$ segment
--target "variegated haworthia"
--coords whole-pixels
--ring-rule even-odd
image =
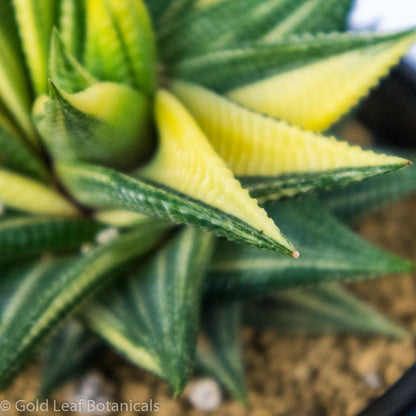
[[[100,344],[87,327],[130,361],[169,381],[175,394],[181,393],[194,370],[215,378],[238,400],[247,402],[242,349],[239,340],[240,327],[249,320],[257,327],[267,314],[275,327],[292,330],[307,326],[317,332],[336,328],[399,336],[406,333],[339,287],[313,285],[413,270],[413,264],[368,244],[335,218],[347,219],[415,190],[414,168],[395,173],[409,164],[407,159],[362,149],[321,133],[359,102],[394,65],[416,39],[415,30],[385,35],[343,33],[352,0],[0,0],[0,213],[0,387],[4,388],[68,315],[72,317],[44,351],[45,373],[40,391],[43,396],[80,371]],[[268,308],[261,309],[252,296],[266,296]],[[394,172],[382,182],[378,177],[387,172]],[[300,196],[319,189],[319,196]],[[282,291],[297,285],[297,291]]]

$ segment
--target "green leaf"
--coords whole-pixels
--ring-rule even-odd
[[[174,26],[181,16],[186,15],[191,9],[196,0],[154,0],[155,2],[161,4],[156,6],[160,11],[158,14],[156,22],[156,29],[166,31],[169,27]]]
[[[337,333],[354,333],[377,334],[400,338],[408,335],[408,331],[399,325],[393,322],[352,294],[338,285],[332,284],[305,289],[294,289],[280,292],[269,299],[261,302],[247,304],[244,311],[245,321],[248,325],[258,328],[274,328],[282,332],[314,334],[323,334],[328,332]]]
[[[87,72],[68,50],[65,45],[56,28],[52,33],[51,50],[49,61],[49,67],[51,78],[60,88],[69,93],[75,93],[84,90],[99,81]]]
[[[49,252],[57,253],[78,250],[83,243],[94,241],[94,237],[104,226],[90,220],[78,218],[62,218],[40,217],[9,216],[0,221],[0,251],[1,255],[0,262],[21,259]]]
[[[414,270],[413,264],[381,250],[363,240],[329,214],[322,205],[313,199],[307,198],[280,202],[266,207],[272,218],[278,218],[291,239],[298,245],[301,255],[296,262],[289,259],[246,247],[223,242],[218,248],[207,281],[208,290],[214,293],[223,293],[248,296],[265,293],[273,289],[283,289],[297,286],[312,285],[327,281],[349,281],[374,277],[381,274],[393,273]]]
[[[148,180],[134,178],[106,168],[89,165],[70,165],[58,164],[57,169],[60,179],[75,198],[84,204],[99,209],[123,209],[162,219],[168,219],[176,223],[192,225],[202,227],[219,235],[235,241],[278,252],[282,251],[281,246],[267,236],[235,217],[216,209],[167,187],[160,185]]]
[[[295,34],[307,33],[311,34],[329,32],[341,32],[347,29],[347,17],[353,6],[355,0],[314,0],[301,3],[294,13],[287,19],[282,22],[278,22],[262,39],[267,42],[277,40],[284,36]]]
[[[342,190],[321,193],[319,197],[322,202],[336,217],[346,221],[355,221],[366,215],[381,209],[407,195],[416,193],[416,166],[413,165],[408,168],[390,175],[386,175],[381,177],[368,179],[360,183],[351,184]],[[407,153],[406,156],[411,160],[416,161],[416,153]]]
[[[61,194],[56,190],[48,187],[42,183],[26,176],[21,175],[5,169],[0,168],[0,201],[7,206],[26,212],[44,215],[63,216],[74,216],[79,215],[79,210]]]
[[[13,117],[30,139],[35,139],[35,135],[32,123],[30,117],[31,93],[30,87],[27,75],[24,69],[24,58],[21,53],[21,45],[19,39],[17,26],[15,20],[13,6],[11,0],[2,0],[0,4],[1,9],[0,32],[0,99]]]
[[[33,86],[38,96],[46,93],[48,88],[47,84],[48,78],[48,56],[52,29],[56,21],[59,2],[55,0],[13,0],[18,27],[23,46],[23,50],[32,80]]]
[[[171,241],[126,279],[121,280],[108,291],[101,292],[94,304],[88,306],[84,311],[84,316],[91,328],[108,342],[130,361],[167,380],[177,395],[181,393],[191,375],[194,359],[198,327],[202,280],[210,258],[213,238],[210,234],[187,228],[174,237]]]
[[[56,326],[61,321],[80,304],[81,300],[103,284],[124,266],[151,250],[160,239],[162,235],[160,228],[150,227],[144,227],[119,236],[112,241],[93,250],[79,260],[65,259],[56,260],[52,259],[46,259],[41,261],[33,267],[19,267],[11,272],[4,274],[0,280],[0,292],[6,296],[0,304],[0,389],[4,389],[18,372],[22,366]]]
[[[86,47],[84,60],[86,67],[93,75],[102,80],[124,83],[137,88],[150,95],[154,90],[156,82],[155,77],[156,71],[155,42],[150,20],[142,0],[86,0],[87,14],[87,24]]]
[[[52,154],[57,160],[72,161],[86,161],[127,168],[146,158],[151,146],[148,130],[149,101],[143,94],[127,86],[115,83],[105,82],[95,84],[85,90],[75,94],[69,94],[56,86],[50,80],[50,99],[40,97],[35,106],[35,120],[44,140]]]
[[[279,118],[312,130],[325,130],[356,104],[398,61],[415,41],[416,34],[415,30],[386,35],[339,33],[300,36],[270,43],[250,43],[206,53],[185,59],[172,67],[173,76],[190,80],[226,94],[235,101],[253,110]]]
[[[48,174],[45,167],[40,160],[38,156],[34,152],[32,148],[30,148],[21,136],[16,130],[4,128],[0,119],[0,163],[4,166],[34,177],[38,179],[48,179]]]
[[[244,377],[244,367],[240,337],[241,327],[241,306],[238,302],[210,301],[205,308],[202,318],[202,329],[205,335],[205,339],[198,345],[197,352],[197,360],[198,366],[203,372],[219,381],[231,394],[233,398],[246,404],[248,399]]]
[[[42,398],[46,398],[54,391],[60,387],[69,380],[83,373],[87,368],[91,366],[98,357],[98,353],[102,345],[98,338],[89,331],[79,322],[75,320],[71,320],[52,338],[46,347],[43,354],[42,379],[40,389],[38,395]]]
[[[85,0],[61,0],[60,4],[59,25],[59,30],[61,34],[63,42],[68,50],[69,54],[73,55],[78,60],[82,59],[85,42]]]
[[[223,49],[240,43],[256,41],[263,38],[267,40],[277,40],[283,36],[295,33],[310,33],[340,30],[345,29],[346,15],[351,6],[352,0],[297,0],[228,0],[203,8],[196,8],[182,17],[175,20],[172,24],[160,28],[159,34],[162,58],[168,61],[176,61],[187,56],[198,55],[202,52]]]

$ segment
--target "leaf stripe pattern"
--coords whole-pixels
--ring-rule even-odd
[[[21,367],[57,324],[79,305],[81,300],[102,285],[125,265],[152,249],[160,240],[163,234],[161,228],[149,227],[142,228],[122,235],[110,242],[97,248],[84,257],[77,260],[59,259],[61,260],[47,259],[42,261],[35,266],[2,276],[0,283],[1,293],[9,293],[6,301],[1,303],[0,329],[0,389],[4,389]],[[27,308],[29,302],[31,307]]]
[[[25,217],[20,216],[14,217],[7,217],[0,222],[0,262],[8,261],[26,258],[36,255],[40,255],[46,252],[66,252],[78,250],[83,243],[93,241],[95,236],[104,226],[90,220],[78,218]]]
[[[191,225],[201,227],[239,243],[243,243],[293,256],[293,252],[285,250],[272,239],[237,218],[169,188],[148,180],[133,178],[109,169],[88,165],[70,165],[59,164],[57,168],[63,183],[76,199],[84,204],[98,209],[109,208],[124,209],[162,219],[168,219],[175,223]]]
[[[247,405],[247,395],[244,377],[244,367],[242,353],[242,348],[240,338],[242,315],[242,311],[241,304],[236,301],[229,302],[224,300],[216,301],[211,300],[205,309],[203,314],[202,325],[202,330],[205,335],[205,339],[198,345],[197,354],[197,360],[200,371],[218,380],[232,395],[235,399],[240,401]]]
[[[271,290],[278,290],[300,286],[312,286],[322,282],[349,281],[374,277],[378,275],[415,270],[413,263],[384,252],[363,240],[329,214],[322,205],[312,198],[304,198],[301,202],[297,200],[282,201],[274,205],[266,204],[266,208],[273,219],[276,215],[284,226],[292,240],[299,245],[302,254],[298,261],[290,262],[284,257],[273,256],[248,247],[238,246],[223,242],[217,249],[207,280],[207,290],[213,293],[234,296],[250,296],[267,293]]]
[[[83,314],[91,328],[131,361],[167,380],[171,385],[176,395],[183,391],[192,370],[199,319],[199,308],[202,286],[202,280],[211,255],[213,239],[209,233],[187,228],[175,236],[155,255],[131,274],[127,280],[121,281],[108,292],[102,292],[97,298],[96,302],[85,310]]]
[[[209,7],[198,7],[173,23],[169,26],[161,27],[159,33],[159,41],[162,58],[169,62],[178,60],[184,57],[201,54],[201,52],[222,49],[250,41],[254,41],[262,39],[266,41],[277,40],[284,36],[305,32],[309,33],[339,31],[345,29],[346,17],[351,5],[351,0],[228,0],[213,4]]]
[[[390,320],[348,291],[335,284],[331,284],[304,289],[299,288],[280,292],[262,303],[248,303],[244,311],[245,323],[256,328],[273,328],[285,333],[321,334],[330,332],[335,333],[353,333],[376,334],[397,338],[401,338],[410,335],[405,329]]]

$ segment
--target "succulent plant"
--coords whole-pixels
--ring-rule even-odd
[[[0,223],[0,386],[4,389],[42,346],[46,356],[42,394],[46,395],[61,382],[70,377],[95,350],[98,336],[130,361],[168,381],[176,395],[181,393],[195,368],[218,379],[237,399],[246,400],[239,332],[242,325],[273,326],[282,330],[357,331],[401,336],[406,332],[342,288],[337,282],[409,270],[414,265],[365,242],[341,222],[415,189],[416,173],[412,167],[382,179],[372,177],[405,168],[409,160],[354,146],[323,134],[353,108],[399,60],[416,39],[416,30],[384,35],[343,32],[352,0],[59,0],[0,0],[0,197],[5,211]]]

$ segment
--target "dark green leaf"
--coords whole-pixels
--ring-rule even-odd
[[[219,381],[231,394],[235,399],[247,404],[247,395],[244,377],[244,366],[242,354],[240,335],[241,329],[241,306],[238,302],[234,302],[213,301],[208,303],[202,318],[202,328],[206,338],[198,345],[197,354],[197,359],[198,365],[203,372]]]
[[[328,332],[337,333],[357,333],[386,335],[397,338],[401,338],[408,335],[407,331],[399,325],[393,322],[352,294],[338,285],[333,284],[317,286],[313,288],[282,291],[265,301],[247,304],[245,308],[245,322],[256,328],[274,328],[280,331],[292,333],[323,334]]]
[[[401,171],[391,174],[375,178],[371,178],[359,183],[351,184],[344,189],[335,191],[322,193],[319,198],[327,208],[337,217],[346,221],[352,221],[358,219],[364,215],[369,214],[385,207],[389,204],[397,201],[403,197],[416,192],[416,166],[414,165]],[[407,153],[406,156],[410,160],[416,161],[416,153]]]
[[[46,399],[52,392],[60,387],[69,380],[79,375],[94,363],[99,355],[98,353],[103,344],[78,321],[71,320],[53,337],[44,352],[43,357],[42,378],[39,396]]]
[[[167,380],[173,388],[175,395],[181,393],[191,374],[195,352],[196,339],[198,328],[202,280],[211,255],[212,236],[199,230],[194,230],[187,228],[175,237],[147,262],[130,275],[128,279],[122,280],[115,286],[99,295],[96,302],[85,309],[84,316],[91,328],[101,336],[129,360]]]
[[[0,282],[0,291],[2,298],[0,305],[0,389],[4,389],[54,328],[71,312],[80,305],[81,300],[103,284],[123,267],[147,252],[160,240],[162,233],[159,227],[147,226],[122,235],[110,242],[97,248],[78,260],[66,259],[44,259],[34,266],[18,267],[2,275]]]
[[[324,207],[313,199],[307,198],[277,202],[274,206],[269,205],[265,207],[272,218],[278,219],[287,235],[296,243],[301,254],[299,259],[295,260],[250,248],[223,242],[218,248],[207,283],[209,290],[215,293],[240,294],[248,296],[267,292],[273,289],[281,289],[305,285],[311,285],[326,281],[349,281],[377,276],[377,275],[411,270],[415,267],[411,262],[400,259],[373,246],[363,240],[329,214]]]
[[[4,220],[0,222],[0,262],[22,259],[42,254],[46,252],[51,252],[55,253],[79,250],[82,243],[93,241],[95,236],[104,226],[96,222],[90,220],[78,218],[40,217],[29,217],[18,216],[14,217],[8,217]]]

